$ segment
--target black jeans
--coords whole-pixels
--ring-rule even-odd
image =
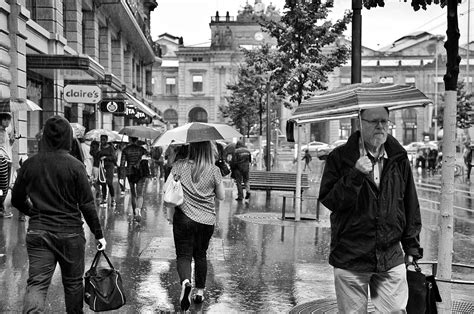
[[[173,215],[173,232],[177,258],[177,269],[181,284],[186,279],[191,280],[191,266],[192,258],[194,258],[195,264],[195,287],[199,289],[205,289],[207,270],[207,251],[211,237],[214,231],[214,225],[208,225],[199,223],[189,218],[176,206],[174,217]]]
[[[101,183],[102,191],[102,198],[106,200],[107,194],[107,187],[109,188],[109,192],[111,197],[114,198],[115,195],[114,190],[113,182],[114,174],[114,165],[112,164],[107,164],[104,166],[106,183]]]
[[[23,313],[44,313],[45,301],[50,283],[57,264],[58,262],[60,266],[65,296],[66,310],[67,313],[83,313],[83,284],[85,245],[86,241],[83,232],[79,233],[54,233],[42,230],[29,230],[26,236],[26,243],[29,261],[29,274],[24,301]]]

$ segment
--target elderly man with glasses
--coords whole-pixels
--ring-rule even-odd
[[[335,286],[339,313],[366,313],[369,293],[377,312],[386,313],[404,313],[408,298],[408,289],[406,277],[406,265],[422,257],[419,236],[421,229],[420,208],[410,165],[406,151],[395,138],[387,133],[390,122],[388,109],[383,107],[360,111],[361,130],[353,133],[345,144],[333,150],[327,159],[321,183],[319,200],[331,211],[331,245],[329,262],[334,268]]]

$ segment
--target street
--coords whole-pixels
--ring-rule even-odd
[[[292,220],[281,221],[282,192],[274,191],[268,200],[264,191],[253,192],[250,199],[240,203],[234,200],[236,192],[231,180],[226,178],[226,198],[217,206],[218,222],[208,253],[208,273],[204,303],[199,307],[191,304],[191,311],[222,312],[287,312],[297,305],[320,299],[335,299],[333,281],[332,268],[328,263],[330,232],[327,209],[322,208],[319,221],[307,220],[296,222]],[[179,311],[180,286],[176,267],[172,228],[166,218],[166,210],[162,205],[162,180],[147,179],[144,218],[140,224],[131,222],[131,209],[129,192],[118,198],[116,208],[98,208],[107,243],[107,253],[115,267],[121,273],[128,303],[116,312],[123,313],[150,313],[160,311]],[[0,253],[5,255],[0,260],[0,289],[3,295],[0,301],[0,313],[20,312],[28,274],[28,260],[25,245],[26,222],[18,222],[16,210],[15,215],[12,219],[1,219],[0,224]],[[474,255],[474,223],[472,205],[474,187],[464,183],[462,178],[457,178],[455,206],[454,263],[472,264]],[[437,229],[438,213],[436,201],[440,175],[415,174],[422,209],[423,227],[421,238],[425,253],[424,260],[436,260],[438,244]],[[48,293],[47,312],[63,312],[65,308],[62,286],[58,266]],[[316,196],[319,189],[320,169],[322,162],[314,158],[311,166],[310,179],[311,188],[303,194]],[[474,286],[453,285],[453,300],[461,300],[474,303]],[[90,267],[95,251],[95,244],[87,226],[85,226],[87,241],[86,250],[86,270]],[[277,166],[282,170],[294,170],[296,166],[291,162],[292,156],[279,156]],[[474,280],[474,273],[470,270],[453,269],[455,279]],[[303,201],[302,214],[315,216],[315,200]],[[91,313],[85,304],[85,312]]]

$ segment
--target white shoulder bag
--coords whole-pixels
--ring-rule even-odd
[[[175,208],[173,207],[179,206],[183,203],[184,199],[183,190],[180,179],[180,175],[174,175],[170,174],[168,177],[166,182],[164,186],[164,196],[163,200],[165,206]]]

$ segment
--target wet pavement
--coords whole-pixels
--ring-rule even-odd
[[[297,305],[320,299],[335,298],[333,285],[332,268],[328,263],[330,233],[327,210],[322,208],[319,221],[309,220],[298,222],[291,220],[281,221],[282,194],[291,194],[273,190],[269,199],[264,191],[253,192],[250,200],[242,202],[235,201],[236,193],[231,181],[226,179],[226,197],[217,207],[217,226],[208,251],[208,273],[204,303],[200,306],[192,305],[191,311],[220,312],[287,312]],[[166,210],[162,205],[161,181],[149,179],[146,186],[144,218],[140,224],[132,223],[130,197],[128,193],[118,198],[117,208],[98,208],[108,244],[106,250],[114,265],[122,274],[128,303],[115,313],[147,313],[163,311],[179,311],[180,287],[176,267],[172,229],[166,218]],[[28,222],[18,222],[16,210],[13,219],[0,219],[0,256],[0,290],[3,295],[0,299],[0,312],[15,312],[21,310],[26,283],[28,262],[25,245],[25,232]],[[474,193],[474,188],[458,178],[455,206],[454,262],[471,264],[474,256],[474,223],[471,198]],[[422,174],[416,176],[423,217],[422,245],[425,249],[425,260],[435,260],[437,256],[439,211],[436,202],[439,198],[439,175],[429,176]],[[47,312],[63,312],[65,307],[62,286],[58,266],[48,293]],[[474,302],[474,286],[453,285],[453,299]],[[304,195],[317,196],[321,162],[313,159],[313,171],[309,172],[311,187]],[[86,225],[87,244],[86,249],[86,268],[90,267],[95,251],[95,244]],[[316,217],[316,200],[303,201],[302,213]],[[454,269],[454,277],[474,281],[474,272]],[[287,155],[277,164],[281,170],[294,170],[295,166]]]

